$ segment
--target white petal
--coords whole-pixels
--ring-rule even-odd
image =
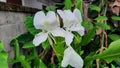
[[[56,28],[55,30],[51,31],[52,35],[54,36],[58,36],[65,37],[65,30],[61,28]]]
[[[60,26],[57,20],[57,18],[55,14],[55,12],[51,11],[48,12],[46,18],[47,16],[47,21],[49,22],[50,26],[50,30],[52,30],[59,26]]]
[[[81,26],[73,26],[69,29],[72,31],[76,31],[77,32],[82,36],[84,35],[85,31],[84,27],[80,25]]]
[[[72,43],[74,36],[71,32],[67,31],[65,33],[65,41],[68,47],[69,45],[70,47],[71,42]]]
[[[63,20],[64,19],[66,18],[66,17],[63,11],[61,10],[57,10],[57,12]]]
[[[45,15],[43,11],[40,11],[36,13],[34,17],[34,23],[33,23],[36,29],[42,29],[42,26],[45,20]]]
[[[58,10],[58,13],[63,20],[64,25],[63,23],[64,27],[70,28],[68,27],[70,27],[77,21],[78,21],[74,14],[69,10],[63,10],[65,11]]]
[[[82,18],[81,13],[78,9],[75,9],[73,12],[76,17],[80,23],[82,22]]]
[[[69,10],[64,10],[64,12],[68,20],[69,18],[70,22],[73,21],[77,20],[76,19],[75,15]]]
[[[71,46],[69,46],[64,52],[64,56],[62,62],[62,67],[67,67],[68,64],[72,66],[73,67],[78,68],[82,68],[83,66],[83,61],[81,57],[77,54]]]
[[[42,33],[40,33],[36,35],[35,36],[34,41],[33,39],[33,43],[36,47],[37,46],[43,42],[46,41],[46,40],[48,36],[48,34],[46,33],[40,32]]]

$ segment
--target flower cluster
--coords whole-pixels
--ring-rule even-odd
[[[81,57],[77,54],[71,46],[70,46],[73,40],[74,36],[74,33],[73,35],[72,31],[76,31],[77,32],[82,36],[84,35],[84,27],[81,25],[82,19],[80,11],[77,9],[76,8],[73,12],[69,10],[63,10],[65,11],[59,10],[57,10],[57,12],[62,19],[63,23],[63,27],[60,27],[60,23],[57,17],[57,13],[56,15],[55,12],[51,11],[47,11],[49,12],[45,15],[46,14],[42,11],[37,12],[34,17],[34,25],[36,29],[40,29],[43,31],[41,32],[36,35],[35,36],[34,41],[33,39],[33,43],[36,47],[37,46],[45,41],[46,41],[50,34],[52,34],[54,36],[60,36],[65,38],[66,45],[69,47],[65,49],[64,54],[64,55],[61,66],[63,67],[67,67],[67,65],[71,65],[73,67],[78,68],[82,68],[83,66],[83,61]]]

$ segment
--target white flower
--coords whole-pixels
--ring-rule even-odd
[[[83,66],[83,61],[81,57],[77,54],[71,46],[70,46],[64,51],[64,55],[61,66],[64,67],[68,67],[66,66],[71,65],[73,67],[78,68],[82,68]]]
[[[56,17],[55,12],[51,11],[48,12],[46,16],[44,13],[45,12],[40,11],[36,13],[34,17],[34,25],[36,29],[42,29],[42,32],[41,32],[36,35],[35,36],[34,41],[33,39],[33,43],[36,47],[37,46],[43,42],[46,41],[47,38],[49,33],[51,33],[58,36],[59,34],[60,36],[59,31],[60,30],[62,29],[60,27],[59,29],[59,24]]]
[[[75,31],[78,32],[82,37],[84,35],[84,31],[85,31],[83,26],[81,26],[82,19],[80,11],[77,9],[76,8],[73,12],[73,13],[69,10],[63,10],[65,11],[59,10],[57,10],[58,14],[59,14],[63,21],[63,26],[64,24],[63,28],[66,30],[65,35],[65,40],[67,45],[70,45],[73,40],[73,36],[74,36],[71,32],[71,31]]]

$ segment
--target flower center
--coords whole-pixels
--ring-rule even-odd
[[[44,21],[43,28],[45,31],[49,31],[50,29],[50,24],[47,20],[45,23]]]

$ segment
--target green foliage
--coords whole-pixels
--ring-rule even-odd
[[[73,5],[71,0],[65,0],[65,9],[71,9],[71,8]]]
[[[96,33],[95,32],[95,28],[92,29],[91,28],[85,36],[84,36],[82,41],[81,44],[83,46],[87,45],[92,39],[94,37]]]
[[[120,35],[116,34],[111,34],[107,36],[109,37],[109,38],[114,41],[120,39]]]
[[[98,17],[94,19],[96,20],[107,20],[109,19],[105,16],[98,16]]]
[[[47,67],[41,59],[40,62],[40,68],[47,68]]]
[[[97,26],[107,30],[110,30],[110,26],[105,23],[103,23],[97,22],[96,24]]]
[[[118,16],[113,16],[111,17],[113,20],[117,20],[120,21],[120,17]]]
[[[54,6],[49,6],[45,9],[49,11],[53,11],[58,7]]]
[[[8,68],[8,53],[4,51],[4,46],[2,42],[0,40],[0,66],[2,66],[2,68]]]
[[[42,47],[45,49],[49,47],[50,45],[49,41],[47,39],[46,41],[42,43]]]
[[[35,29],[35,28],[33,24],[33,17],[28,16],[27,18],[26,16],[25,24],[29,32],[33,35],[35,35],[41,31],[42,30]]]
[[[32,41],[28,42],[23,45],[24,46],[22,47],[26,49],[35,47]]]
[[[110,62],[120,57],[120,39],[118,40],[117,40],[113,42],[109,45],[108,49],[107,49],[101,54],[97,54],[91,57],[87,57],[86,60],[86,62],[90,62],[92,60],[99,59],[103,59],[107,61],[108,62]]]
[[[77,1],[76,5],[76,9],[77,7],[81,12],[83,15],[83,7],[82,9],[83,5],[82,7],[83,0],[75,0]]]
[[[98,6],[94,5],[90,5],[90,9],[93,10],[98,11],[96,12],[100,12],[101,8]]]

